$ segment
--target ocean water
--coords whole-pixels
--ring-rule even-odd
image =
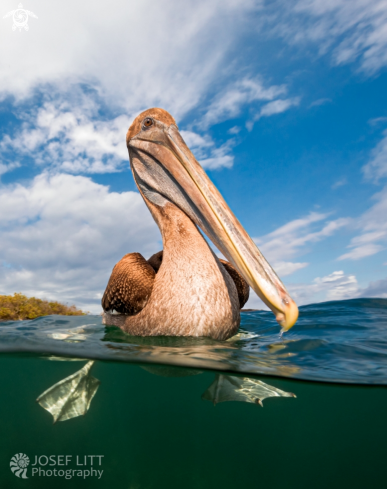
[[[50,316],[31,321],[3,322],[0,326],[0,386],[2,397],[0,404],[0,488],[63,488],[216,488],[256,487],[279,488],[349,488],[382,487],[386,486],[385,463],[387,452],[387,299],[355,299],[300,307],[300,319],[292,329],[281,337],[271,314],[263,311],[243,312],[240,333],[226,342],[188,338],[141,338],[127,336],[117,329],[104,327],[99,316],[73,317]]]

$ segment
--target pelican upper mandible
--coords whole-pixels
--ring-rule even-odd
[[[129,253],[115,266],[102,300],[104,324],[117,326],[129,334],[144,336],[204,336],[216,339],[226,339],[235,334],[239,327],[241,306],[248,295],[248,284],[272,311],[284,331],[290,329],[297,320],[299,310],[279,278],[227,205],[219,192],[210,180],[185,143],[172,116],[162,108],[152,108],[137,116],[128,130],[126,138],[131,168],[138,189],[161,232],[163,243],[163,252],[155,255],[147,261],[138,253]],[[229,262],[221,262],[197,228],[202,230]]]

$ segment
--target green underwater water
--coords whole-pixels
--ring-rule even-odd
[[[284,391],[294,393],[297,398],[279,397],[265,399],[263,408],[257,404],[241,402],[223,402],[215,405],[201,397],[218,374],[212,371],[200,373],[187,369],[164,368],[152,370],[165,376],[156,375],[135,364],[97,361],[91,372],[101,383],[86,415],[53,424],[52,416],[34,400],[49,387],[80,369],[86,362],[66,361],[50,361],[36,354],[7,353],[0,356],[0,386],[2,397],[0,404],[0,487],[8,489],[19,488],[108,488],[127,489],[168,488],[191,489],[251,487],[308,489],[386,487],[386,449],[387,429],[386,422],[387,388],[382,386],[367,386],[310,382],[283,378],[253,377]],[[94,467],[103,471],[102,477],[77,477],[67,480],[62,477],[32,476],[30,464],[27,471],[28,479],[17,478],[10,470],[10,459],[17,453],[27,454],[32,465],[37,455],[70,455],[82,462],[85,455],[103,455],[101,466]],[[71,463],[68,467],[75,469],[83,468]]]

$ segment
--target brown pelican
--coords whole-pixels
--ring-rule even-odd
[[[137,187],[161,232],[163,243],[163,252],[155,255],[147,261],[138,253],[127,254],[114,268],[102,301],[104,324],[117,326],[129,334],[143,336],[205,336],[217,339],[226,339],[235,334],[239,326],[241,305],[246,297],[245,281],[272,311],[284,331],[288,330],[297,320],[298,310],[283,284],[229,208],[183,140],[173,117],[163,109],[153,108],[138,115],[128,130],[126,139],[131,167]],[[220,261],[198,229],[202,230],[230,263]]]

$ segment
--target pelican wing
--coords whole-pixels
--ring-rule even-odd
[[[117,313],[131,315],[138,313],[144,308],[149,298],[152,291],[155,276],[155,272],[151,265],[146,261],[140,253],[129,253],[122,258],[114,267],[104,294],[102,300],[102,306],[105,311],[116,311]]]
[[[245,305],[249,298],[250,289],[249,285],[243,277],[230,262],[226,261],[227,260],[219,259],[221,263],[233,280],[237,290],[240,307],[242,309],[244,305]]]

